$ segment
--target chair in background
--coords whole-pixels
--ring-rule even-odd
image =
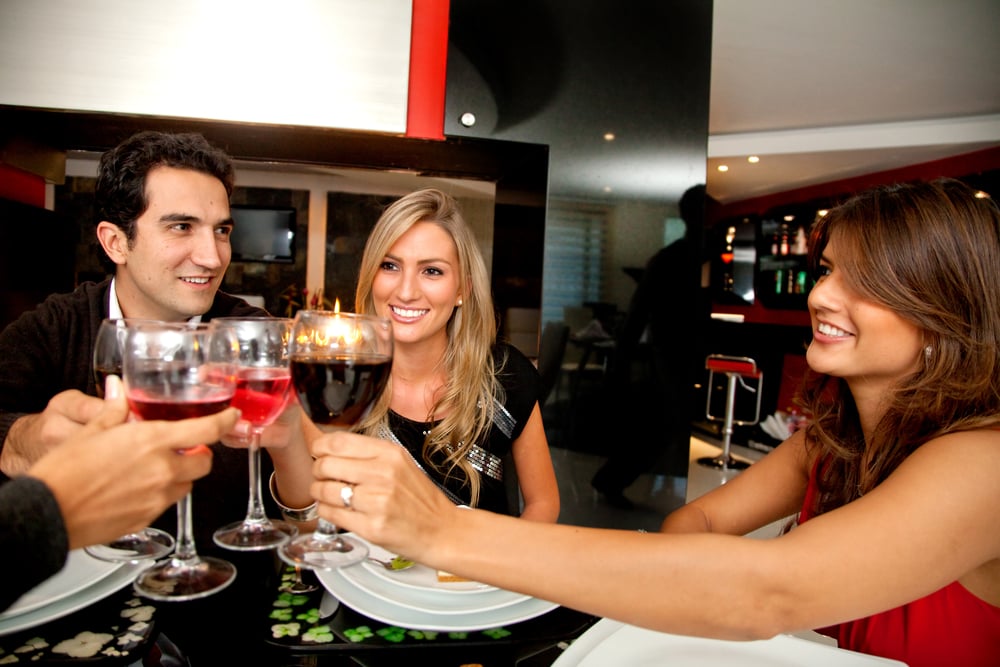
[[[538,353],[538,370],[541,380],[539,399],[539,405],[544,406],[553,389],[558,387],[561,377],[561,369],[569,338],[570,328],[564,321],[551,321],[546,323],[542,331]]]
[[[706,357],[706,369],[709,370],[708,393],[706,403],[706,417],[713,421],[723,421],[723,448],[721,453],[714,457],[704,457],[697,459],[700,465],[724,470],[733,469],[744,469],[750,464],[734,458],[730,452],[733,425],[753,425],[759,422],[762,391],[763,375],[753,358],[715,354]],[[756,394],[756,407],[752,415],[746,419],[734,419],[737,383],[746,390]],[[724,414],[720,416],[712,413],[711,401],[716,373],[724,374],[727,378]],[[747,378],[756,381],[752,385],[746,383]]]
[[[505,313],[503,327],[504,334],[507,341],[530,359],[536,359],[539,355],[539,334],[541,315],[540,309],[534,308],[508,308]]]

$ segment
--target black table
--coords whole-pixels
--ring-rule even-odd
[[[239,569],[236,582],[224,591],[200,600],[172,603],[154,602],[136,597],[128,587],[97,603],[58,620],[0,638],[0,660],[13,653],[21,664],[186,666],[193,667],[248,664],[292,666],[353,665],[372,667],[405,664],[463,665],[476,664],[485,667],[519,665],[538,667],[549,665],[559,654],[558,644],[575,639],[599,619],[561,606],[536,618],[503,627],[474,632],[420,632],[392,626],[366,617],[342,604],[330,618],[319,618],[323,589],[310,571],[302,572],[303,581],[317,585],[311,593],[291,593],[295,570],[277,562],[272,553],[226,553]],[[145,621],[138,625],[128,615],[136,608],[143,608]],[[91,655],[67,655],[67,645],[79,653],[89,646]]]

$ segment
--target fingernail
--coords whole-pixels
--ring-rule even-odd
[[[105,396],[106,400],[114,400],[120,397],[121,393],[121,381],[119,377],[114,375],[110,375],[106,377],[105,390]]]

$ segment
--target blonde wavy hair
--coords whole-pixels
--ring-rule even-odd
[[[367,240],[361,262],[355,301],[357,312],[374,313],[373,282],[386,256],[397,240],[418,223],[429,222],[437,225],[447,232],[455,243],[459,264],[459,287],[463,304],[456,308],[447,325],[448,346],[442,362],[445,368],[446,382],[442,396],[431,408],[427,421],[437,414],[446,415],[426,436],[423,446],[423,459],[447,477],[455,475],[469,485],[473,507],[477,503],[481,484],[479,474],[467,458],[468,451],[486,436],[494,419],[494,399],[504,400],[503,390],[496,377],[499,370],[492,353],[497,334],[497,321],[486,266],[475,238],[452,197],[436,189],[423,189],[403,196],[384,211]],[[381,430],[388,429],[388,412],[392,394],[390,377],[387,387],[368,415],[357,427],[360,432],[377,436]],[[443,464],[433,465],[433,460],[443,460]]]

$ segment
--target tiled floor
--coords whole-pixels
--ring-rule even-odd
[[[604,463],[605,457],[554,447],[550,447],[560,491],[561,509],[559,523],[607,528],[658,530],[665,515],[683,503],[686,495],[687,482],[686,478],[654,474],[643,474],[624,494],[635,503],[635,508],[628,510],[615,508],[603,501],[599,493],[589,485],[594,472]]]

